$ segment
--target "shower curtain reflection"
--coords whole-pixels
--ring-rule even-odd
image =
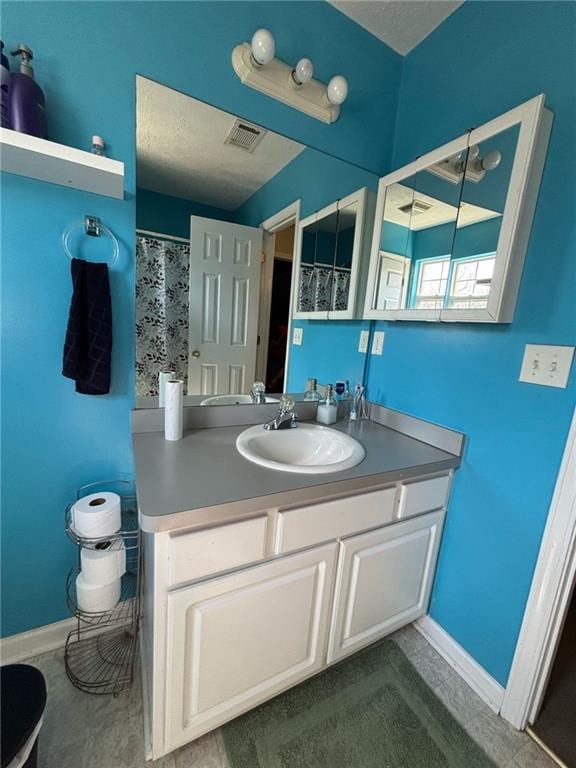
[[[188,243],[137,235],[136,245],[136,396],[158,395],[158,370],[174,370],[177,378],[184,380],[184,392],[187,392],[188,342],[188,306],[190,247]]]

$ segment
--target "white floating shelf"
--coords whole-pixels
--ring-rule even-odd
[[[84,191],[119,199],[124,198],[124,163],[119,161],[4,128],[0,128],[0,167],[2,171]]]

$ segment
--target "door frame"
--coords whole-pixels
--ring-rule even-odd
[[[502,717],[520,730],[533,723],[541,707],[567,611],[576,581],[576,412],[575,408],[561,463],[545,528],[524,616],[500,713]]]
[[[272,281],[274,266],[275,240],[275,233],[291,225],[295,226],[295,235],[300,217],[301,199],[297,199],[261,223],[260,227],[263,231],[263,243],[264,261],[262,265],[260,283],[260,296],[258,326],[259,343],[257,347],[256,376],[258,380],[265,381],[268,352]],[[295,286],[297,245],[297,240],[295,236],[292,257],[292,270],[289,305],[287,340],[285,360],[285,392],[287,383],[291,343],[292,321],[292,309]]]

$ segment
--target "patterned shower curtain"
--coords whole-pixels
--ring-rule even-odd
[[[175,370],[177,378],[184,379],[184,392],[187,393],[189,287],[190,251],[189,244],[149,237],[137,236],[136,241],[136,396],[158,395],[158,373],[162,370]]]

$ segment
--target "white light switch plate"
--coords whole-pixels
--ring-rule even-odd
[[[293,330],[293,344],[296,345],[300,345],[302,344],[303,334],[303,328],[301,327],[295,327]]]
[[[368,349],[369,337],[369,330],[361,330],[359,340],[358,352],[363,353],[367,353]]]
[[[566,388],[574,354],[574,347],[569,346],[536,345],[526,344],[525,351],[519,379],[520,381],[560,388]]]
[[[383,349],[385,333],[382,331],[377,331],[374,333],[371,354],[374,355],[383,355]]]

